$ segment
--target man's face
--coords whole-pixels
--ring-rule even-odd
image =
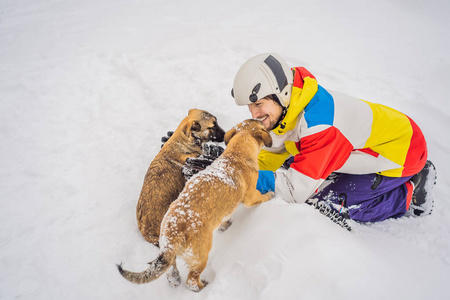
[[[267,98],[263,98],[248,105],[249,110],[253,118],[260,120],[264,126],[266,130],[272,130],[276,124],[280,117],[282,113],[282,108],[279,104],[272,100]]]

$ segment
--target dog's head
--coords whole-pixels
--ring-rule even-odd
[[[217,118],[211,114],[209,112],[197,109],[190,109],[182,130],[185,135],[190,139],[198,143],[203,143],[211,141],[216,142],[223,142],[225,133],[223,129],[219,126],[217,122]]]
[[[252,136],[258,141],[263,143],[267,147],[272,147],[272,139],[269,133],[260,121],[256,119],[249,119],[242,122],[235,126],[225,134],[225,144],[227,145],[233,136],[242,131],[248,132]]]

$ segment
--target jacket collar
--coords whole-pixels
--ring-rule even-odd
[[[309,103],[315,95],[318,90],[318,84],[316,79],[306,68],[302,67],[296,67],[292,69],[294,74],[294,78],[291,96],[290,103],[288,107],[286,115],[277,127],[272,130],[275,134],[279,135],[283,135],[288,131],[294,129],[297,123],[298,118],[300,114]]]

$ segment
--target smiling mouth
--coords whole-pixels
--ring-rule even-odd
[[[268,115],[265,116],[260,118],[258,118],[256,119],[262,122],[268,118]]]

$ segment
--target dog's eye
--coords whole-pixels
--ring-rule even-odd
[[[215,128],[219,125],[215,122],[214,121],[213,126],[206,128],[209,130],[214,130],[214,128]]]

